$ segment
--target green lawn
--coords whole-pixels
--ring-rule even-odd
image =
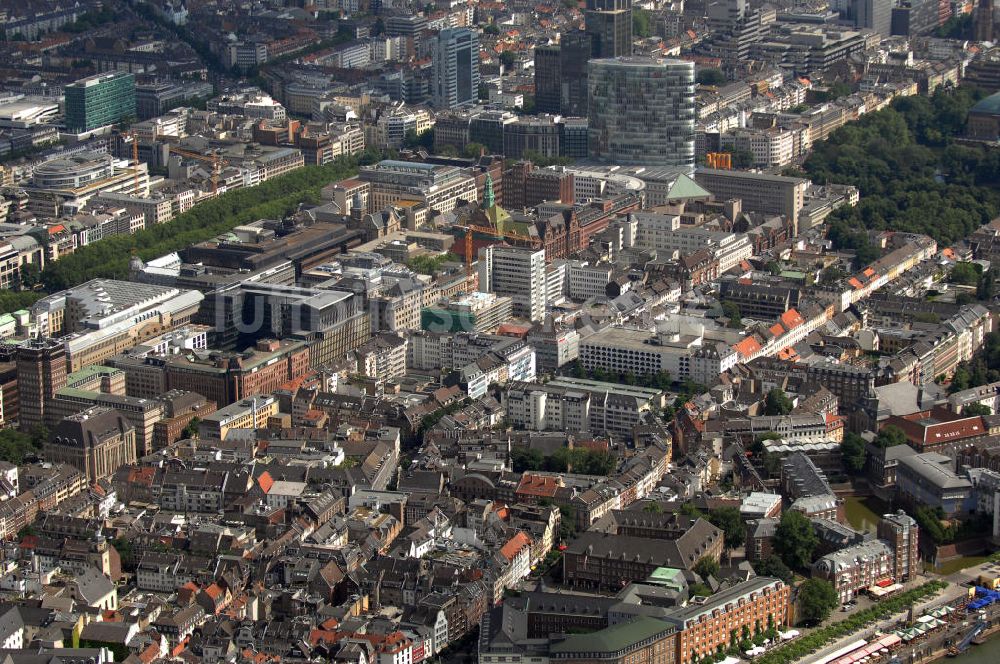
[[[886,513],[886,505],[876,498],[870,497],[852,497],[845,498],[845,513],[849,524],[856,530],[875,532],[881,514]]]
[[[946,576],[951,574],[987,561],[987,556],[967,556],[954,559],[946,562],[937,567],[931,565],[927,566],[930,571]]]

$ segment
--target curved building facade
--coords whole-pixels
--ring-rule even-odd
[[[33,186],[46,189],[67,190],[74,190],[111,177],[114,173],[113,158],[108,155],[86,152],[63,158],[53,159],[39,165],[34,169],[32,182]]]
[[[601,161],[625,165],[665,166],[693,170],[695,163],[695,76],[694,63],[670,59],[638,57],[591,60],[588,65],[589,99],[588,147],[590,157]]]

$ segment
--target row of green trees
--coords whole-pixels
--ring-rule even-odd
[[[701,653],[693,652],[691,660],[692,664],[709,664],[713,662],[723,662],[727,656],[740,658],[748,650],[755,646],[762,646],[766,640],[773,641],[778,638],[778,627],[773,614],[769,613],[766,624],[757,619],[752,631],[749,625],[743,625],[742,630],[730,629],[728,644],[720,644],[715,652]]]
[[[805,658],[835,640],[850,634],[858,632],[869,625],[904,610],[915,603],[932,595],[947,587],[947,583],[935,580],[880,602],[872,607],[855,613],[845,620],[819,629],[788,644],[776,648],[754,660],[756,664],[783,664]]]
[[[616,382],[628,385],[654,388],[666,391],[672,388],[673,381],[669,372],[661,372],[650,374],[636,374],[632,372],[618,372],[598,367],[591,371],[584,368],[581,362],[577,359],[570,370],[576,378],[586,378],[603,382]]]
[[[169,222],[150,227],[131,235],[115,236],[83,247],[46,267],[40,275],[43,291],[56,292],[94,278],[127,278],[129,258],[134,254],[147,260],[208,240],[239,225],[265,218],[281,218],[297,209],[300,204],[320,202],[320,188],[331,182],[356,174],[357,162],[351,158],[343,158],[329,165],[305,167],[254,187],[226,192],[218,197],[200,204]],[[0,294],[0,304],[3,314],[29,305],[43,294],[32,292]]]
[[[829,236],[838,248],[853,249],[858,252],[856,263],[865,264],[879,255],[869,241],[867,230],[891,230],[924,233],[947,245],[957,241],[994,217],[1000,210],[1000,153],[985,148],[958,144],[955,139],[963,134],[968,111],[985,94],[976,88],[960,87],[937,90],[932,97],[915,96],[896,99],[889,108],[873,113],[842,127],[816,146],[805,164],[805,171],[814,182],[850,184],[859,187],[862,199],[857,206],[840,208],[831,216]]]
[[[511,451],[512,463],[515,472],[534,471],[563,472],[571,472],[592,475],[608,476],[617,468],[617,461],[615,455],[608,451],[583,448],[568,448],[564,447],[558,449],[550,455],[546,456],[539,450],[518,448]]]

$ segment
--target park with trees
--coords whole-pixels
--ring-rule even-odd
[[[983,91],[969,87],[940,87],[932,96],[909,96],[895,99],[890,107],[871,113],[838,129],[826,140],[817,144],[804,164],[805,174],[816,184],[834,183],[853,185],[860,189],[861,201],[855,206],[838,208],[829,219],[829,237],[836,248],[856,251],[855,266],[867,265],[880,255],[869,236],[870,231],[891,230],[926,234],[947,245],[965,237],[1000,213],[1000,152],[960,143],[956,139],[963,135],[969,108],[986,95]]]

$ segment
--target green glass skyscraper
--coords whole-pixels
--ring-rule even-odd
[[[100,74],[79,80],[65,87],[65,117],[67,129],[72,132],[84,132],[100,127],[121,122],[125,118],[136,118],[135,85],[134,75],[127,73],[116,72],[105,74]]]

